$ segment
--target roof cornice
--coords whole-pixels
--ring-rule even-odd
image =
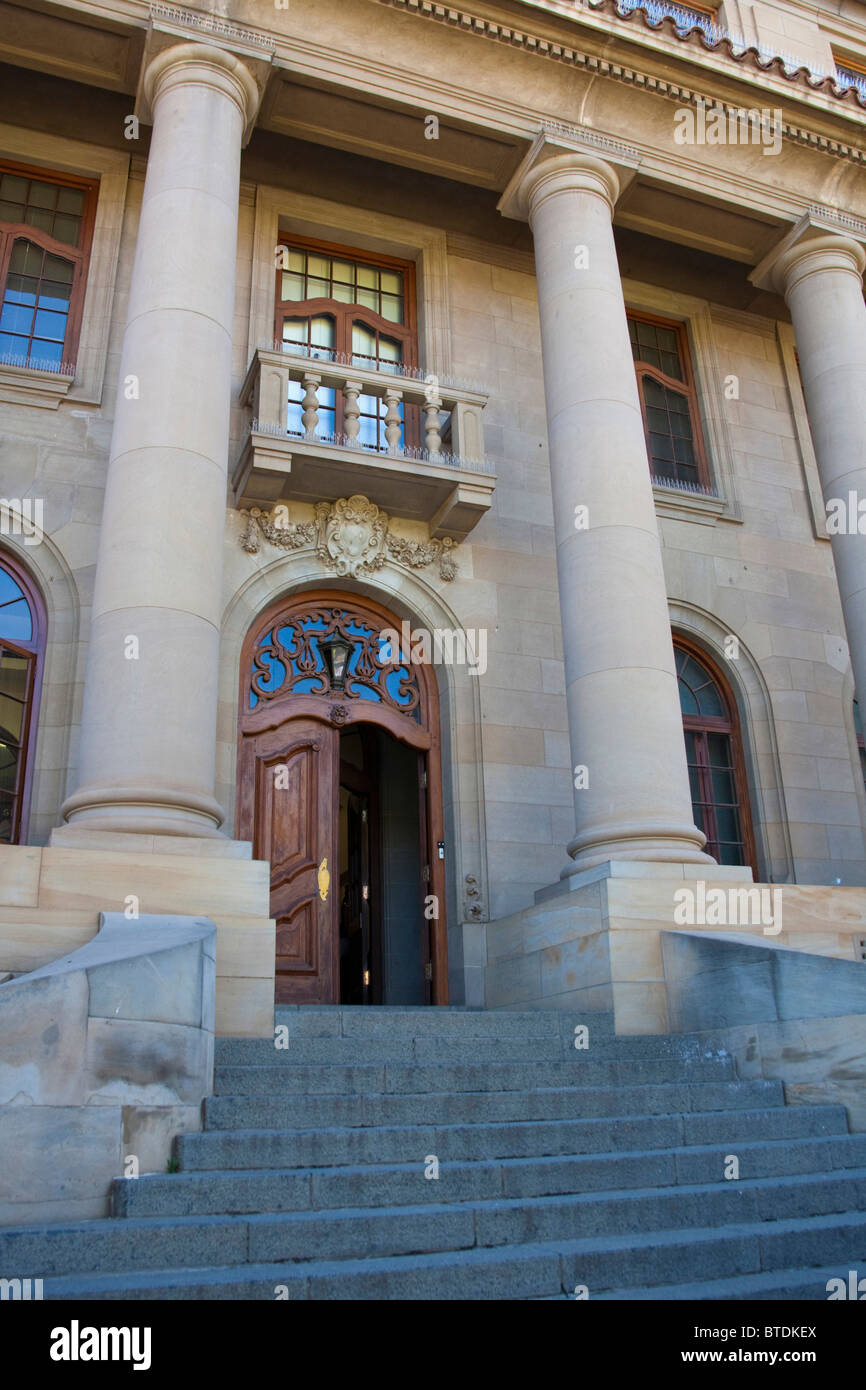
[[[699,101],[732,113],[743,109],[744,102],[727,102],[705,91],[658,77],[627,64],[584,51],[538,34],[499,23],[485,16],[430,0],[376,0],[382,5],[494,42],[607,79],[623,83],[687,105],[697,105]],[[782,59],[764,57],[755,49],[747,49],[739,56],[732,55],[735,66],[731,72],[720,68],[717,76],[734,80],[742,76],[746,60],[757,72],[781,74],[790,85],[792,100],[806,87],[811,92],[821,91],[845,106],[845,116],[860,115],[864,105],[853,88],[839,89],[832,78],[814,76],[805,66],[790,72]],[[777,124],[783,140],[862,165],[866,163],[866,149],[803,127],[798,123],[782,120]],[[653,49],[653,56],[688,59],[689,52],[697,48],[712,54],[723,45],[731,49],[731,40],[708,41],[700,28],[678,33],[672,20],[666,18],[658,23],[647,20],[645,27],[657,31],[664,26],[682,42],[684,53]],[[616,0],[598,0],[588,13],[614,13],[618,22],[627,23],[643,11],[633,11],[625,18],[616,10]],[[550,20],[579,21],[580,14],[564,15],[560,10],[550,10]],[[833,111],[822,108],[822,114],[833,115]]]

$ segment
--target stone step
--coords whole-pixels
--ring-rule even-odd
[[[621,1298],[631,1298],[631,1290],[676,1283],[679,1287],[778,1270],[804,1270],[836,1266],[839,1277],[866,1261],[866,1213],[860,1211],[730,1226],[721,1231],[710,1227],[579,1240],[561,1245],[563,1289],[573,1291],[576,1285],[587,1285],[591,1297],[618,1291]]]
[[[783,1140],[790,1142],[813,1138],[847,1139],[847,1117],[844,1107],[811,1105],[658,1116],[630,1116],[610,1118],[533,1120],[526,1118],[504,1123],[389,1125],[378,1127],[340,1127],[282,1130],[235,1130],[183,1134],[175,1140],[175,1151],[182,1170],[203,1172],[297,1168],[348,1164],[410,1162],[431,1152],[444,1161],[600,1153]]]
[[[286,1026],[290,1038],[341,1037],[370,1040],[379,1039],[402,1040],[408,1038],[496,1039],[510,1037],[573,1038],[575,1025],[585,1024],[593,1037],[614,1036],[613,1014],[550,1010],[488,1010],[439,1007],[289,1006],[278,1005],[275,1010],[275,1026]]]
[[[558,1062],[564,1060],[564,1046],[560,1037],[517,1036],[472,1038],[424,1037],[358,1039],[336,1036],[289,1039],[288,1047],[279,1048],[266,1039],[217,1039],[214,1062],[218,1065],[274,1065],[293,1068],[299,1065],[364,1064],[417,1064],[422,1065],[541,1061]]]
[[[577,1118],[686,1113],[784,1106],[784,1097],[780,1081],[731,1081],[608,1087],[578,1086],[547,1088],[532,1091],[430,1092],[423,1094],[370,1093],[279,1098],[220,1096],[209,1098],[204,1104],[204,1127],[209,1130],[310,1128],[314,1127],[468,1123],[486,1121]]]
[[[475,1248],[350,1260],[314,1260],[304,1264],[257,1262],[200,1268],[138,1270],[133,1273],[46,1277],[46,1300],[157,1300],[274,1300],[279,1294],[292,1300],[489,1300],[573,1297],[576,1285],[587,1285],[591,1298],[623,1299],[651,1297],[649,1286],[640,1282],[643,1273],[660,1274],[671,1282],[654,1287],[676,1289],[679,1297],[713,1298],[713,1288],[724,1288],[721,1298],[753,1298],[775,1281],[779,1292],[765,1296],[816,1296],[828,1277],[846,1278],[848,1269],[862,1267],[866,1250],[866,1215],[858,1212],[773,1223],[746,1223],[717,1232],[713,1228],[532,1244],[502,1248]]]
[[[647,1288],[629,1289],[627,1296],[629,1300],[670,1301],[678,1300],[719,1301],[733,1300],[800,1301],[828,1301],[828,1281],[841,1278],[848,1287],[848,1269],[838,1264],[817,1268],[775,1270],[683,1285],[669,1284]],[[598,1294],[596,1301],[619,1301],[625,1296],[617,1291]],[[707,1338],[706,1348],[718,1349],[720,1342]],[[861,1255],[859,1268],[862,1276],[863,1260]]]
[[[435,1066],[386,1064],[374,1065],[218,1066],[215,1071],[214,1094],[218,1096],[278,1098],[283,1095],[362,1093],[414,1093],[456,1091],[511,1091],[588,1084],[595,1085],[694,1082],[735,1079],[732,1059],[726,1058],[688,1062],[679,1059],[597,1060],[585,1053],[579,1062],[563,1061],[511,1063],[493,1063],[485,1065],[443,1063]]]
[[[574,1155],[440,1163],[438,1180],[425,1178],[426,1156],[419,1153],[413,1162],[267,1171],[211,1172],[183,1172],[170,1175],[148,1175],[135,1180],[117,1179],[113,1185],[113,1215],[133,1217],[266,1213],[443,1202],[566,1194],[723,1182],[728,1145],[687,1149],[643,1150],[593,1155]],[[866,1165],[866,1134],[835,1139],[737,1145],[741,1179],[811,1174]]]
[[[215,1058],[217,1065],[277,1065],[290,1069],[298,1065],[357,1064],[372,1065],[410,1060],[417,1055],[425,1063],[435,1060],[459,1062],[462,1055],[470,1062],[482,1060],[472,1046],[473,1039],[437,1037],[428,1041],[423,1035],[401,1041],[388,1037],[365,1039],[360,1049],[358,1040],[335,1035],[290,1035],[287,1047],[277,1047],[270,1039],[220,1038],[215,1039]],[[589,1047],[577,1049],[573,1046],[573,1033],[567,1031],[560,1040],[561,1050],[556,1054],[556,1034],[546,1035],[540,1039],[530,1034],[516,1035],[520,1050],[517,1061],[530,1059],[532,1046],[539,1041],[555,1046],[544,1048],[547,1055],[553,1050],[554,1059],[579,1061],[588,1057],[599,1060],[658,1059],[711,1060],[715,1057],[728,1058],[727,1052],[712,1052],[702,1040],[691,1035],[650,1035],[616,1036],[590,1033]],[[435,1059],[426,1045],[427,1041],[435,1042]],[[496,1043],[494,1038],[482,1037],[476,1043]],[[515,1034],[502,1039],[510,1046],[515,1042]],[[308,1043],[316,1043],[312,1052],[304,1052]],[[507,1060],[501,1056],[492,1060]]]
[[[809,1223],[817,1213],[857,1213],[866,1224],[866,1169],[851,1169],[836,1173],[629,1191],[468,1201],[449,1204],[392,1206],[379,1209],[350,1208],[253,1215],[111,1219],[0,1232],[0,1267],[15,1270],[17,1277],[48,1277],[57,1274],[123,1272],[133,1270],[330,1259],[341,1260],[469,1248],[596,1240],[607,1255],[620,1237],[633,1242],[711,1227],[719,1238],[732,1226]],[[786,1245],[783,1264],[794,1267],[838,1257],[832,1249],[818,1250],[813,1258],[798,1237]],[[599,1278],[588,1271],[574,1280],[596,1288]],[[632,1283],[662,1282],[650,1277],[632,1278]],[[632,1273],[643,1268],[642,1260],[633,1260]]]

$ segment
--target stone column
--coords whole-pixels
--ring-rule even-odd
[[[782,253],[775,269],[775,285],[784,292],[793,319],[802,381],[825,503],[837,500],[843,504],[848,524],[847,533],[832,534],[831,541],[856,686],[861,703],[866,699],[866,538],[858,530],[858,503],[866,501],[866,310],[864,306],[862,276],[866,260],[863,247],[848,237],[831,233],[801,242]]]
[[[124,340],[97,567],[84,701],[79,788],[64,804],[64,817],[82,828],[216,837],[224,815],[213,795],[223,540],[225,525],[240,156],[244,130],[259,101],[256,85],[246,66],[231,53],[200,43],[183,43],[158,53],[146,70],[144,91],[154,119]]]
[[[587,769],[588,785],[574,788],[576,833],[568,848],[578,870],[613,859],[713,863],[701,850],[706,840],[693,821],[666,592],[643,426],[612,227],[612,212],[620,187],[615,168],[594,154],[556,154],[524,173],[520,194],[534,234],[572,764]]]

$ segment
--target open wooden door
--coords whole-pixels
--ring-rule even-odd
[[[339,735],[335,729],[314,719],[294,719],[285,725],[244,741],[243,751],[241,819],[246,827],[245,836],[252,839],[254,858],[271,861],[271,912],[276,920],[276,1002],[334,1003],[339,1001],[338,934],[339,877],[337,867]]]

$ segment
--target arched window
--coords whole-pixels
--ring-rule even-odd
[[[18,843],[24,840],[31,775],[32,748],[35,742],[36,713],[41,675],[41,659],[45,628],[43,611],[35,591],[25,573],[6,554],[0,554],[0,843]]]
[[[692,801],[695,822],[707,837],[706,851],[722,865],[749,865],[757,872],[742,745],[735,703],[722,676],[704,654],[678,638],[674,644]]]
[[[71,370],[77,348],[98,187],[94,181],[5,163],[0,166],[0,361],[41,369]]]

